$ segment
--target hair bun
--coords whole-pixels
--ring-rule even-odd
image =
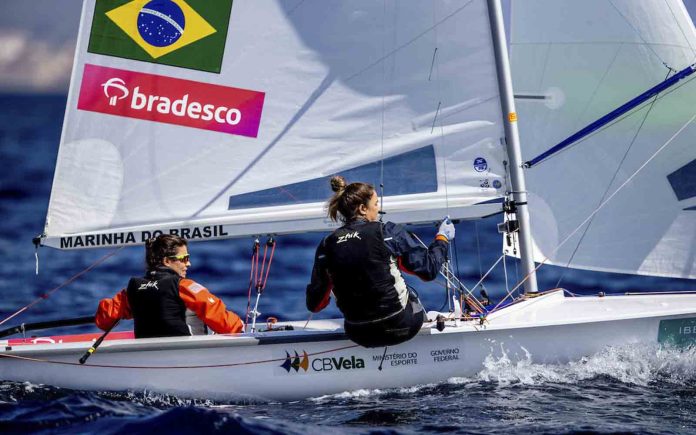
[[[339,175],[334,175],[330,180],[331,187],[332,191],[337,192],[339,192],[345,189],[346,185],[346,181],[343,177]]]

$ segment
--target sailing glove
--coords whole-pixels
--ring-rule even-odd
[[[448,241],[452,240],[455,236],[455,229],[454,225],[449,218],[449,216],[446,216],[440,225],[436,238],[443,237]]]

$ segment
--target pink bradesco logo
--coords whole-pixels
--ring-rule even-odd
[[[261,117],[265,94],[261,92],[162,76],[87,64],[85,65],[77,109],[208,130],[250,137],[257,137]]]

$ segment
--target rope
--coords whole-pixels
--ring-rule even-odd
[[[304,326],[303,325],[303,330],[306,329],[313,316],[314,313],[309,312],[311,313],[310,314]]]
[[[90,271],[110,257],[114,255],[119,251],[125,247],[123,245],[100,258],[82,271],[74,275],[69,279],[63,283],[45,293],[30,303],[4,319],[5,320],[0,321],[0,326],[43,300],[47,299],[55,292],[73,282],[81,276]]]
[[[670,11],[675,23],[677,23],[680,31],[681,31],[682,35],[689,46],[689,47],[694,55],[694,57],[691,63],[693,64],[696,60],[696,51],[692,45],[690,40],[687,36],[680,22],[678,21],[676,16],[672,8],[669,3],[670,2],[665,1],[665,5]]]
[[[275,251],[275,240],[271,239],[270,238],[268,243],[271,243],[271,254],[268,259],[268,265],[266,268],[266,274],[263,279],[263,284],[261,284],[261,290],[259,291],[263,291],[266,287],[266,283],[268,282],[268,275],[271,270],[271,263],[273,263],[273,254]],[[264,260],[265,260],[266,255],[266,251],[264,247],[264,254],[263,252]]]
[[[269,237],[264,247],[263,259],[260,267],[258,267],[258,252],[256,256],[256,283],[255,287],[257,291],[256,300],[254,309],[248,312],[246,321],[248,322],[248,315],[249,313],[253,315],[251,332],[254,332],[257,318],[260,313],[258,310],[258,306],[260,298],[266,286],[275,250],[276,243],[273,237]],[[248,298],[248,307],[250,304],[250,292]],[[268,247],[271,247],[270,255],[268,255]],[[245,331],[247,326],[245,323]]]
[[[657,95],[655,95],[637,129],[622,158],[618,164],[614,173],[599,201],[600,204],[605,199],[621,168],[637,139],[645,123],[657,100]],[[578,251],[594,220],[594,216],[588,223],[570,257],[565,266],[564,270],[556,283],[556,287],[559,287],[561,282],[565,276],[569,267]],[[663,81],[669,79],[669,71],[667,75]]]
[[[379,197],[380,202],[379,217],[380,222],[382,222],[384,214],[384,135],[385,113],[386,76],[385,67],[385,62],[381,62],[382,76],[382,88],[380,122],[380,165],[379,186],[380,190]],[[383,2],[382,45],[382,58],[386,60],[385,54],[386,50],[385,44],[386,32],[386,1]]]
[[[550,255],[554,254],[567,242],[611,200],[628,184],[635,178],[640,171],[641,171],[688,126],[696,119],[696,112],[687,122],[658,149],[630,176],[604,201],[574,230],[553,249]],[[498,303],[490,312],[496,311],[504,301],[530,277],[534,273],[549,260],[549,256],[545,256],[543,260],[512,289],[505,298]]]
[[[653,47],[652,44],[648,43],[642,35],[629,19],[624,15],[614,3],[614,1],[610,0],[611,5],[642,41],[647,48],[658,58],[661,63],[669,68],[668,64],[663,60]]]
[[[479,277],[483,276],[482,275],[482,269],[481,252],[479,239],[479,235],[478,222],[474,220],[475,230],[476,242],[477,252],[479,271]]]
[[[462,289],[468,293],[467,299],[469,297],[474,301],[474,307],[477,311],[486,312],[485,307],[481,305],[473,294],[473,290],[482,282],[501,260],[502,255],[491,268],[486,273],[477,284],[474,288],[470,289],[465,286],[452,272],[447,262],[443,266],[443,270],[439,270],[439,275],[445,278],[446,283],[436,282],[438,284],[443,286],[448,290],[450,285],[460,292],[460,296],[463,294]],[[412,235],[422,246],[427,247],[424,243],[415,233],[411,233]],[[444,305],[440,310],[444,309]],[[447,296],[449,299],[449,292]]]
[[[155,369],[160,370],[193,369],[214,368],[231,367],[260,364],[285,361],[288,357],[253,361],[249,361],[237,363],[200,365],[186,366],[150,366],[128,365],[89,364],[82,365],[78,362],[59,361],[46,359],[27,357],[16,355],[12,355],[0,354],[0,357],[9,358],[33,362],[83,367],[121,369]],[[309,354],[307,356],[312,356],[335,352],[360,346],[356,344]]]
[[[251,304],[251,291],[254,283],[255,271],[258,265],[258,256],[259,240],[256,238],[253,244],[251,262],[250,273],[250,277],[248,289],[248,300],[245,319],[244,326],[244,331],[246,331],[248,322]]]

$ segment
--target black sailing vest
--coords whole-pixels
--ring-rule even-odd
[[[180,336],[191,335],[185,319],[186,307],[179,295],[179,283],[181,278],[171,269],[164,267],[146,272],[146,277],[142,278],[132,277],[128,283],[127,292],[128,301],[134,318],[134,332],[136,338]]]
[[[328,268],[333,284],[333,291],[338,306],[347,321],[358,322],[368,322],[384,318],[403,310],[395,285],[395,279],[390,272],[390,253],[384,242],[381,223],[358,220],[346,224],[324,239]]]

